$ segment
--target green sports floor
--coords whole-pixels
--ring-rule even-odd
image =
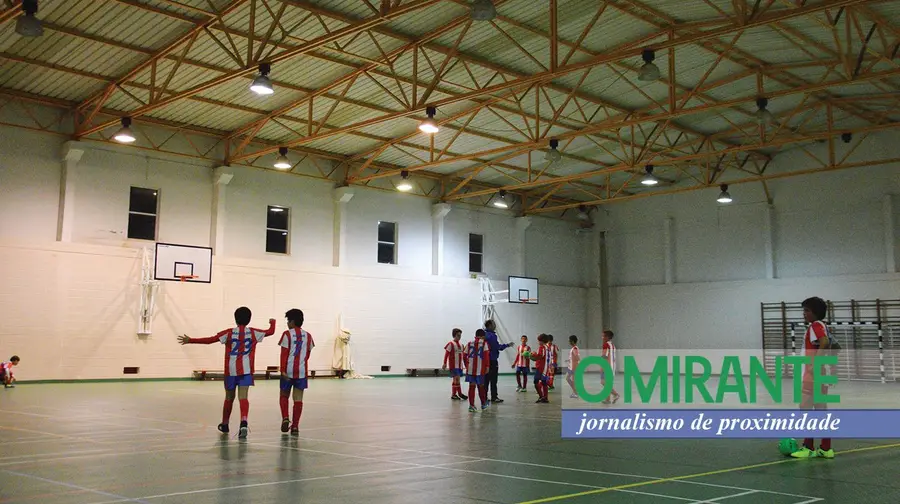
[[[477,414],[468,413],[466,404],[449,400],[448,378],[401,378],[362,380],[312,379],[305,401],[300,437],[281,434],[277,381],[261,381],[250,392],[250,436],[244,441],[235,437],[239,409],[235,403],[231,436],[217,433],[223,396],[222,383],[189,381],[61,384],[20,384],[16,389],[0,390],[0,504],[175,503],[207,504],[270,503],[520,503],[541,502],[789,504],[818,503],[900,503],[900,445],[898,440],[835,440],[836,459],[793,460],[780,456],[771,440],[728,441],[560,440],[560,386],[551,395],[551,404],[535,404],[533,392],[516,394],[514,377],[501,376],[501,397],[507,401]]]

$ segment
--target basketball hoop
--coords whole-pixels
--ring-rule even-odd
[[[189,279],[195,279],[199,277],[196,275],[178,275],[178,277],[182,283],[188,280]]]

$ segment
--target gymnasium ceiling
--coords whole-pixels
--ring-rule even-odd
[[[222,164],[272,168],[280,147],[287,147],[292,173],[394,191],[405,169],[413,193],[442,201],[492,205],[504,193],[518,214],[564,215],[611,202],[691,190],[707,190],[714,198],[722,184],[764,183],[769,178],[898,161],[852,157],[868,135],[897,127],[900,78],[900,2],[847,0],[493,0],[497,15],[490,20],[474,20],[469,0],[40,0],[36,16],[44,27],[41,37],[24,37],[15,30],[24,8],[20,0],[0,0],[0,107],[19,107],[17,125],[91,141],[111,142],[127,116],[135,133],[133,148],[184,152]],[[776,173],[768,171],[772,157],[788,149],[807,149],[809,165]],[[249,90],[264,62],[275,93],[263,97]],[[32,104],[51,105],[71,112],[54,121],[37,119]],[[651,49],[659,76],[641,79],[644,50]],[[440,132],[429,136],[418,129],[431,106]],[[642,185],[649,164],[657,185]],[[826,155],[809,150],[816,144],[828,144]],[[767,99],[764,113],[759,112],[759,98]]]

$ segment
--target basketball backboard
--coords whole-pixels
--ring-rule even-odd
[[[156,280],[196,282],[201,283],[211,283],[212,248],[196,246],[161,243],[157,243],[155,253],[154,276]]]
[[[510,303],[529,304],[539,304],[538,288],[539,282],[537,278],[510,276],[508,278],[509,292],[508,299]]]

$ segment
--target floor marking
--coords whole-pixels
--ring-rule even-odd
[[[743,466],[700,473],[664,478],[654,480],[615,486],[601,489],[572,494],[561,495],[534,500],[521,502],[517,504],[537,504],[556,501],[619,490],[652,485],[656,484],[709,476],[789,463],[813,462],[810,460],[784,458],[786,459]],[[889,444],[846,450],[840,453],[844,454],[883,449],[897,448],[900,447],[900,443]],[[815,501],[805,501],[808,502],[817,502]]]
[[[6,462],[0,462],[0,467],[4,466],[19,465],[25,464],[25,465],[41,463],[52,463],[60,461],[79,459],[102,457],[115,457],[131,455],[142,455],[159,453],[193,451],[196,450],[222,448],[221,442],[212,445],[206,444],[179,448],[182,444],[167,447],[162,445],[151,450],[147,450],[124,452],[109,452],[86,455],[80,455],[61,457],[55,457],[47,459],[41,459],[25,460]]]
[[[49,479],[33,475],[6,470],[2,470],[2,472],[21,477],[33,479],[47,483],[54,484],[91,493],[121,499],[117,502],[134,502],[142,504],[150,504],[145,501],[133,498],[129,498],[124,496],[96,490],[69,483]]]
[[[740,493],[721,497],[702,500],[696,501],[692,504],[707,504],[717,502],[728,499],[757,493],[760,491],[754,490],[744,492]]]

